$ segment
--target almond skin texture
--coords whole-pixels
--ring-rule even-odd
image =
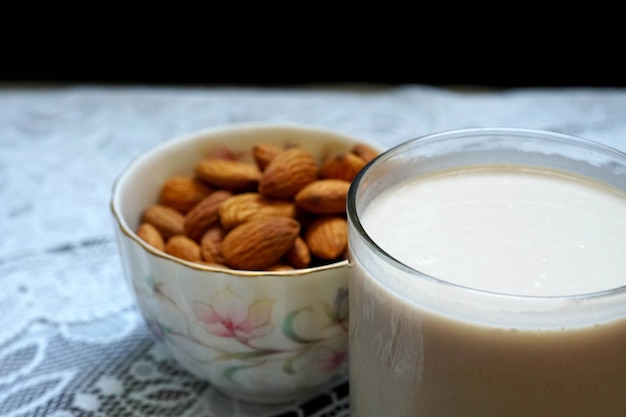
[[[221,188],[237,192],[249,191],[257,188],[261,176],[261,172],[255,163],[236,160],[220,159],[206,159],[197,163],[195,167],[195,172],[198,178],[205,183],[216,188]]]
[[[379,155],[379,151],[368,145],[363,143],[359,143],[354,146],[351,150],[351,154],[352,153],[360,157],[364,160],[366,164],[368,163]]]
[[[339,258],[344,252],[348,243],[348,233],[347,222],[345,218],[338,216],[325,216],[317,219],[312,223],[308,227],[305,234],[305,240],[312,254],[323,260],[333,260]]]
[[[294,202],[283,200],[275,200],[267,198],[258,193],[252,192],[250,193],[243,193],[234,195],[222,202],[219,208],[219,214],[221,225],[227,230],[251,220],[269,217],[290,217],[294,218],[296,215],[296,207]]]
[[[198,242],[209,227],[219,223],[219,208],[223,201],[229,198],[234,194],[227,190],[217,190],[206,197],[186,214],[183,225],[185,235],[195,241]]]
[[[142,214],[142,222],[146,222],[151,224],[159,231],[165,241],[175,235],[180,235],[184,233],[183,222],[184,224],[184,215],[171,207],[157,204],[145,208]]]
[[[284,150],[274,157],[263,172],[259,184],[258,191],[266,197],[280,199],[291,199],[301,189],[306,185],[316,180],[318,175],[318,169],[317,164],[313,156],[307,151],[299,147],[295,147]]]
[[[292,246],[300,231],[300,224],[295,219],[284,217],[271,217],[267,218],[249,221],[234,228],[224,237],[222,244],[222,252],[227,265],[235,269],[246,270],[263,270],[277,263]]]
[[[159,203],[173,208],[182,213],[185,214],[214,190],[195,178],[187,176],[175,176],[166,180],[161,189],[159,199]]]
[[[294,243],[284,257],[285,262],[289,265],[296,269],[301,269],[309,267],[311,263],[311,253],[304,239],[299,236],[295,239]]]
[[[139,225],[136,232],[139,237],[147,243],[159,250],[164,250],[165,245],[164,240],[161,234],[152,224],[144,222]]]
[[[273,160],[275,156],[282,152],[284,149],[276,145],[269,143],[258,143],[253,147],[252,151],[253,157],[258,166],[261,171],[264,171],[267,166]]]
[[[225,264],[225,260],[222,254],[222,242],[225,235],[225,232],[220,225],[214,225],[207,230],[203,235],[200,241],[201,251],[202,257],[205,262],[211,264]]]
[[[200,246],[194,241],[183,235],[176,235],[168,240],[165,246],[165,252],[173,256],[192,262],[198,262],[202,261]]]
[[[319,177],[323,179],[342,179],[351,182],[365,165],[366,165],[365,160],[355,154],[348,151],[337,152],[330,155],[325,159],[320,168],[319,173]]]
[[[295,196],[295,202],[297,206],[312,213],[319,214],[346,214],[346,204],[347,196],[351,183],[347,181],[339,179],[323,179],[314,181],[301,189]]]

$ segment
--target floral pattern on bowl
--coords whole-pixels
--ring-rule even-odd
[[[248,288],[240,294],[229,285],[211,289],[211,298],[182,295],[163,281],[157,281],[149,274],[142,282],[133,281],[138,303],[152,332],[187,369],[197,375],[208,379],[225,392],[236,397],[261,402],[255,393],[253,397],[246,393],[251,383],[260,383],[267,378],[272,380],[272,388],[268,387],[268,401],[275,396],[282,396],[294,389],[294,379],[300,384],[307,383],[313,388],[334,380],[328,376],[346,376],[348,357],[347,341],[348,333],[348,286],[337,287],[332,300],[314,300],[285,312],[276,312],[277,299],[269,297],[250,297]]]
[[[259,403],[280,403],[303,400],[341,379],[347,378],[348,358],[348,260],[300,270],[273,272],[226,270],[188,262],[170,256],[146,244],[134,232],[143,209],[156,201],[163,182],[172,175],[188,171],[207,150],[226,143],[235,152],[246,152],[259,142],[272,143],[281,146],[298,144],[322,161],[325,155],[352,148],[364,140],[322,128],[292,124],[244,124],[207,129],[167,141],[137,157],[121,174],[114,185],[111,206],[122,264],[128,286],[134,293],[137,304],[148,326],[177,362],[185,369],[232,397]]]

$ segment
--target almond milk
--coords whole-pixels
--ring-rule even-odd
[[[353,241],[350,289],[350,389],[352,417],[622,417],[626,415],[626,323],[622,301],[609,308],[610,298],[588,295],[626,286],[626,195],[623,191],[555,170],[502,165],[452,169],[397,183],[372,198],[358,214],[365,234],[390,257],[415,270],[404,270],[370,257]]]

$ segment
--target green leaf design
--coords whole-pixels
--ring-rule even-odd
[[[284,372],[290,374],[294,374],[296,373],[293,365],[296,360],[304,356],[307,351],[309,351],[309,348],[305,347],[304,348],[300,348],[295,354],[288,358],[283,362],[283,367],[282,367]]]
[[[154,279],[152,275],[151,274],[147,274],[144,278],[145,283],[152,289],[154,289],[155,285]]]
[[[256,367],[262,365],[262,362],[261,362],[249,365],[237,366],[229,367],[224,370],[223,374],[225,378],[233,382],[234,382],[234,377],[237,372],[243,370]]]
[[[323,340],[319,338],[312,339],[308,339],[304,338],[297,334],[294,328],[294,322],[298,315],[302,312],[306,310],[310,310],[310,308],[303,308],[301,309],[295,310],[288,314],[285,318],[282,324],[282,329],[283,333],[287,338],[296,343],[302,344],[306,344],[313,343]]]
[[[295,374],[295,371],[293,367],[293,364],[296,358],[296,356],[293,356],[284,361],[283,366],[283,371],[288,374]]]

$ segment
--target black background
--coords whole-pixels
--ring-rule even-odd
[[[234,36],[239,28],[232,28],[218,36],[202,32],[203,28],[176,38],[168,38],[173,31],[139,31],[128,39],[113,23],[96,37],[88,32],[76,31],[61,35],[55,30],[44,31],[32,42],[26,37],[13,37],[21,42],[7,41],[0,59],[0,83],[51,83],[216,86],[229,85],[283,87],[309,85],[380,84],[386,85],[419,84],[438,86],[478,86],[499,88],[520,87],[626,87],[626,61],[623,57],[622,42],[613,36],[591,37],[581,31],[574,40],[570,29],[530,42],[519,33],[517,42],[505,34],[490,33],[488,37],[471,36],[467,31],[458,33],[445,42],[437,33],[426,35],[378,37],[377,28],[370,28],[367,34],[346,29],[343,37],[335,40],[325,32],[322,24],[305,40],[297,36],[294,27],[281,29],[279,36],[270,38],[259,35],[261,29],[249,30],[238,38]]]

